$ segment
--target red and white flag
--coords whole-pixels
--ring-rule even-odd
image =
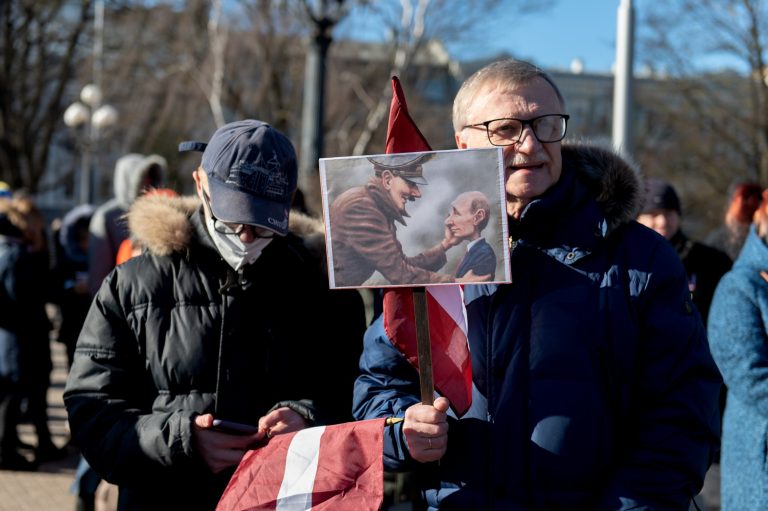
[[[438,392],[449,399],[452,408],[460,417],[469,409],[472,399],[472,370],[467,338],[466,318],[462,290],[459,285],[427,286],[426,293],[431,346],[434,384]],[[405,288],[390,288],[385,291],[383,301],[384,326],[388,337],[395,347],[418,369],[418,355],[412,290]],[[432,149],[408,113],[406,101],[398,77],[392,77],[393,96],[390,109],[386,143],[386,153],[396,153],[427,151]]]
[[[216,511],[274,510],[281,511],[377,511],[383,502],[383,438],[384,418],[311,428],[288,434],[275,436],[263,447],[248,452],[239,464],[217,506]]]

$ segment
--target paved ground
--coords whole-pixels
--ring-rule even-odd
[[[78,460],[78,455],[74,450],[70,450],[70,455],[62,461],[41,464],[37,472],[19,472],[0,470],[0,511],[75,511],[75,498],[69,492]],[[48,395],[49,407],[49,423],[55,444],[63,447],[69,439],[69,435],[62,395],[66,374],[66,357],[63,345],[52,342],[54,369],[52,375],[52,385]],[[36,441],[33,428],[27,424],[22,424],[19,429],[23,441],[34,445]]]
[[[37,472],[26,472],[0,471],[0,511],[75,511],[75,497],[69,492],[78,460],[78,455],[74,449],[70,449],[70,455],[62,461],[42,464]],[[52,375],[52,384],[49,394],[49,420],[54,442],[59,446],[64,446],[69,439],[69,435],[62,395],[66,374],[66,357],[63,346],[57,342],[52,342],[54,369]],[[720,511],[719,484],[719,466],[715,465],[709,472],[704,490],[696,499],[701,511]],[[24,424],[19,427],[23,442],[35,444],[34,431],[30,425]],[[402,504],[390,507],[388,511],[401,510],[408,510],[409,506]]]

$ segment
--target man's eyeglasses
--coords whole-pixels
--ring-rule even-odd
[[[239,235],[244,231],[246,226],[252,227],[253,231],[253,236],[256,238],[269,238],[273,237],[273,233],[259,227],[248,224],[224,222],[224,221],[218,219],[213,213],[209,196],[204,189],[202,193],[204,201],[210,213],[213,223],[214,229],[218,232],[227,235]]]
[[[563,114],[548,114],[530,119],[502,118],[465,126],[462,128],[476,128],[485,127],[490,143],[495,146],[507,146],[519,142],[526,126],[530,126],[534,135],[539,142],[544,143],[558,142],[565,137],[569,115]]]

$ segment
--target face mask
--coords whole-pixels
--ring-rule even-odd
[[[272,238],[256,238],[252,243],[245,243],[240,240],[239,236],[223,234],[215,230],[212,218],[206,218],[206,224],[211,235],[214,243],[223,259],[236,271],[238,271],[245,266],[253,263],[259,258],[263,250],[272,240]]]

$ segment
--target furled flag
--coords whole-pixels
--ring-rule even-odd
[[[426,293],[433,367],[434,385],[438,392],[449,399],[452,408],[460,417],[470,408],[472,396],[472,371],[467,339],[466,318],[462,290],[459,285],[427,286]],[[384,292],[383,309],[385,331],[390,340],[414,367],[418,368],[417,343],[412,291],[407,288],[390,288]],[[393,96],[390,111],[386,142],[386,153],[396,153],[427,151],[432,149],[409,115],[404,95],[398,77],[392,77]]]
[[[217,506],[216,511],[259,511],[266,510],[289,511],[377,511],[383,502],[383,431],[385,418],[370,420],[310,428],[293,433],[275,436],[264,446],[246,453],[232,477]]]

